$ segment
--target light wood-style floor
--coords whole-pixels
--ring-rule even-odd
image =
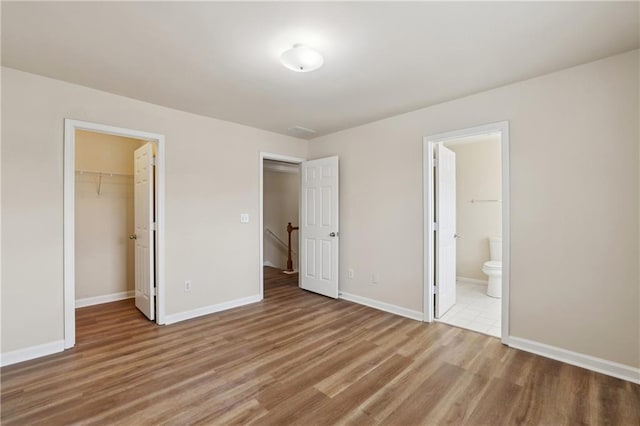
[[[77,345],[74,349],[40,359],[2,368],[2,424],[178,424],[297,424],[302,425],[361,424],[413,425],[426,424],[510,425],[516,424],[555,425],[640,425],[640,386],[503,346],[498,339],[440,323],[424,324],[345,301],[333,300],[300,290],[295,285],[297,278],[269,269],[265,271],[265,301],[248,306],[168,326],[157,326],[143,318],[128,300],[77,310]]]

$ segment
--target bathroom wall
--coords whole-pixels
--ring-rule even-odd
[[[76,302],[79,307],[91,303],[88,299],[100,296],[113,296],[123,298],[122,293],[134,291],[134,246],[128,235],[134,232],[133,189],[133,151],[146,142],[140,140],[84,131],[76,131],[76,137],[75,235],[76,253],[75,264]],[[102,176],[98,194],[99,176],[93,173],[81,173],[78,171],[108,172],[120,174],[116,176]]]
[[[481,270],[483,263],[490,259],[488,237],[493,236],[502,236],[502,202],[480,202],[472,203],[471,199],[501,200],[501,143],[498,135],[488,137],[478,138],[462,144],[450,143],[445,145],[456,153],[456,188],[457,232],[462,238],[457,239],[457,277],[487,281],[487,277]]]
[[[298,226],[298,216],[299,210],[298,206],[299,190],[299,173],[269,170],[265,167],[264,174],[264,211],[264,227],[269,229],[287,244],[288,236],[286,228],[289,221],[293,226]],[[286,269],[287,250],[270,235],[265,232],[264,237],[264,261],[266,265],[273,266],[282,269]],[[292,248],[295,252],[292,256],[294,270],[298,265],[298,231],[292,231]]]

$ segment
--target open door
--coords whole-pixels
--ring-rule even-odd
[[[300,271],[300,284],[301,288],[333,298],[338,298],[338,286],[339,216],[338,203],[339,199],[338,172],[338,157],[330,157],[301,163],[301,188],[300,247],[299,265]]]
[[[435,315],[438,319],[447,312],[456,302],[456,168],[455,153],[441,144],[435,144],[435,151],[436,164],[435,173],[435,220],[437,224],[435,234]]]
[[[154,250],[153,187],[153,148],[150,142],[135,150],[134,157],[134,214],[135,234],[131,237],[135,239],[135,305],[150,321],[155,319],[154,281]]]

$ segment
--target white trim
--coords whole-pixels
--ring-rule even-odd
[[[539,355],[548,358],[556,360],[607,375],[625,380],[635,383],[640,384],[640,369],[626,365],[587,355],[557,347],[522,338],[511,336],[509,342],[510,347]]]
[[[302,158],[266,152],[260,152],[259,157],[259,294],[261,298],[260,301],[264,296],[264,240],[264,160],[272,160],[297,164],[300,164],[307,160]],[[300,201],[301,197],[299,192],[298,196],[298,200],[299,212],[300,210]]]
[[[500,122],[495,124],[500,130],[501,134],[502,186],[502,235],[503,239],[502,256],[502,304],[501,321],[502,325],[501,334],[501,341],[505,344],[509,344],[510,334],[509,322],[510,318],[510,248],[511,244],[510,239],[510,150],[509,121]]]
[[[154,135],[157,137],[155,165],[156,189],[155,197],[156,217],[155,229],[156,231],[156,272],[156,323],[160,325],[165,324],[166,287],[165,264],[165,193],[166,183],[165,170],[166,172],[165,159],[166,145],[164,135]]]
[[[434,213],[431,201],[434,196],[433,190],[434,180],[433,174],[434,170],[433,144],[425,137],[423,141],[423,236],[423,322],[432,322],[434,319],[434,300],[432,296],[434,293],[434,279],[432,271],[434,271],[434,257],[433,253],[435,240],[434,233]]]
[[[70,348],[75,345],[75,126],[72,120],[65,119],[64,124],[65,129],[64,140],[64,152],[63,167],[64,171],[63,194],[63,284],[64,301],[63,305],[64,313],[64,349]]]
[[[5,366],[18,363],[64,351],[65,347],[65,340],[59,340],[52,342],[29,347],[5,353],[0,355],[0,366],[4,367]]]
[[[262,301],[262,295],[258,294],[244,298],[229,301],[199,308],[174,314],[165,315],[165,324],[171,324],[195,318],[238,307]]]
[[[74,233],[75,213],[75,130],[84,130],[145,140],[156,144],[156,192],[155,196],[156,210],[156,277],[156,308],[157,312],[156,323],[165,324],[165,195],[165,139],[164,135],[117,127],[97,123],[68,119],[64,119],[65,132],[64,137],[64,185],[63,206],[64,277],[64,349],[75,346],[75,237]]]
[[[457,276],[456,279],[459,282],[465,282],[469,283],[485,285],[485,286],[488,285],[488,281],[486,280],[482,280],[473,278],[469,278],[465,277]]]
[[[352,302],[387,312],[414,320],[421,321],[423,320],[423,313],[419,311],[416,311],[376,300],[344,292],[339,292],[339,298]]]
[[[75,307],[79,308],[101,304],[122,300],[133,298],[135,297],[135,291],[127,291],[98,296],[79,299],[76,299],[75,303]]]
[[[423,232],[423,254],[424,258],[423,285],[423,301],[424,313],[423,320],[431,323],[434,319],[433,297],[434,291],[433,272],[434,268],[432,252],[434,244],[433,225],[434,218],[431,200],[433,196],[433,149],[435,144],[470,136],[499,133],[501,134],[502,188],[502,234],[503,238],[502,281],[502,322],[501,339],[503,344],[509,344],[509,297],[510,275],[510,200],[509,183],[510,179],[509,170],[509,121],[504,121],[425,137],[423,137],[423,210],[424,215]]]

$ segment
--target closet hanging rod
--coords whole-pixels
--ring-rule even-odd
[[[470,202],[473,203],[477,203],[494,202],[502,202],[502,200],[498,199],[471,199]]]
[[[89,175],[108,176],[110,177],[115,176],[133,177],[133,174],[120,173],[114,172],[101,171],[87,170],[76,170],[76,173],[81,175],[85,174]]]

